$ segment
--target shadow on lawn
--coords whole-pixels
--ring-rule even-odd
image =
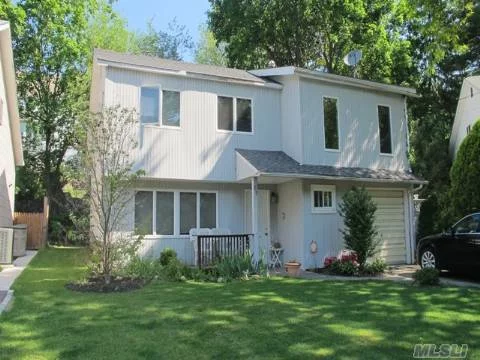
[[[156,359],[161,358],[229,359],[242,358],[359,358],[391,359],[411,357],[415,343],[468,343],[472,349],[478,345],[471,342],[479,337],[478,329],[480,292],[468,289],[446,288],[419,289],[391,282],[341,282],[283,279],[216,284],[196,283],[154,283],[141,290],[123,294],[74,294],[62,288],[68,276],[79,276],[79,268],[58,274],[65,262],[56,263],[52,260],[52,271],[42,272],[49,279],[35,278],[35,266],[46,266],[41,262],[33,264],[18,286],[18,298],[14,310],[0,320],[0,358],[27,358],[33,355],[62,359],[109,358],[121,359],[140,358]],[[56,258],[58,252],[44,254]]]

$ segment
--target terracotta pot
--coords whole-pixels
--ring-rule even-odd
[[[296,277],[300,275],[300,268],[301,264],[297,262],[287,262],[285,265],[285,270],[288,276]]]

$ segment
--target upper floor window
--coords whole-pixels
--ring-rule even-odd
[[[385,154],[392,154],[391,132],[390,113],[390,108],[387,106],[378,105],[378,110],[379,131],[380,139],[380,153]]]
[[[159,115],[159,88],[154,88],[142,87],[141,90],[140,113],[141,123],[144,124],[154,123],[158,123]]]
[[[337,99],[333,98],[325,97],[323,98],[324,120],[325,149],[339,150],[339,141],[338,118]]]
[[[317,213],[334,212],[336,211],[335,198],[336,197],[335,186],[329,185],[311,185],[311,198],[312,212]]]
[[[160,115],[160,89],[153,87],[141,87],[140,114],[141,124],[158,124]],[[180,93],[176,91],[163,90],[161,93],[161,124],[167,126],[180,127]]]
[[[180,93],[176,91],[172,91],[162,90],[162,125],[169,126],[173,126],[180,127]]]
[[[222,96],[218,96],[217,105],[217,129],[222,130],[251,133],[252,131],[252,108],[250,99],[236,98]]]

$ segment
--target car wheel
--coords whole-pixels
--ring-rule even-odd
[[[432,248],[426,247],[428,248],[422,249],[420,256],[420,264],[422,268],[437,268],[438,266],[437,260],[434,252]]]

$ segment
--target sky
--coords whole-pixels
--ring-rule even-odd
[[[207,17],[206,13],[209,8],[209,4],[208,0],[119,0],[114,4],[114,9],[120,13],[128,22],[128,27],[132,30],[145,30],[147,22],[153,18],[153,24],[156,29],[163,30],[167,30],[169,22],[176,18],[178,24],[185,25],[194,42],[197,43],[199,34],[198,30],[199,26],[207,21]],[[184,60],[189,61],[193,60],[193,54],[185,54]]]

